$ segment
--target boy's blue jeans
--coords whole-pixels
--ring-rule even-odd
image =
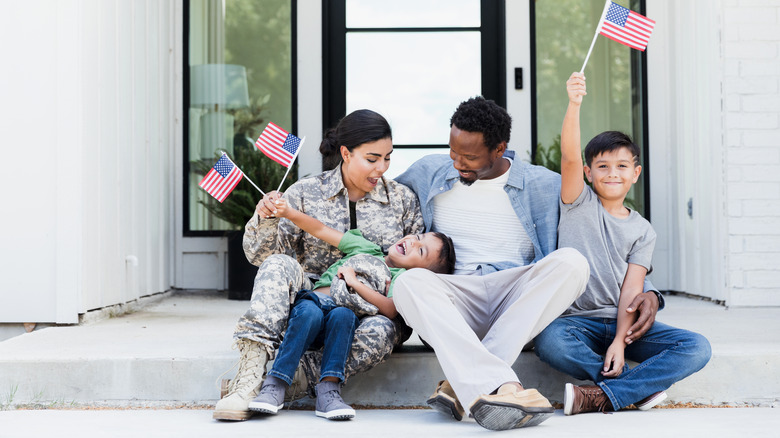
[[[641,400],[654,393],[668,389],[671,385],[703,368],[710,359],[711,349],[709,342],[702,335],[682,329],[678,329],[656,321],[647,333],[625,348],[625,359],[640,363],[631,369],[626,365],[621,375],[616,378],[605,378],[602,374],[605,353],[614,338],[617,319],[570,316],[557,318],[535,338],[535,350],[540,359],[560,371],[580,380],[591,380],[604,390],[616,411]]]
[[[287,330],[278,350],[272,369],[268,374],[291,384],[300,359],[307,349],[324,347],[321,368],[321,377],[336,377],[342,382],[345,378],[345,364],[359,320],[351,309],[337,306],[329,295],[319,295],[309,290],[301,290],[297,295],[290,313]]]

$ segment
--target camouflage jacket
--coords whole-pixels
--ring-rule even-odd
[[[288,255],[298,260],[304,270],[311,278],[316,278],[332,264],[342,257],[342,253],[336,248],[304,232],[287,219],[260,219],[256,212],[246,225],[243,240],[243,249],[249,262],[259,267],[268,255],[280,253]],[[356,203],[357,226],[366,239],[380,246],[385,254],[391,245],[406,235],[423,232],[424,226],[418,199],[408,187],[389,179],[382,178],[374,189]],[[349,231],[350,222],[348,197],[339,166],[335,169],[296,182],[282,195],[293,207],[319,220],[328,226],[343,232]]]

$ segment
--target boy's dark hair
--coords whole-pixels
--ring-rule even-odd
[[[509,143],[512,119],[506,110],[491,100],[478,96],[465,101],[460,104],[451,118],[450,123],[450,127],[455,126],[459,129],[465,131],[482,133],[484,142],[488,149],[492,151],[496,149],[499,143],[504,142]]]
[[[584,150],[585,160],[585,164],[590,167],[594,158],[600,154],[617,150],[621,148],[627,148],[633,157],[634,166],[639,165],[639,159],[640,151],[638,147],[627,134],[616,131],[605,131],[595,136],[587,145]]]
[[[429,267],[431,271],[442,274],[452,274],[454,271],[456,259],[454,245],[451,239],[443,233],[439,232],[432,232],[432,234],[442,242],[442,245],[437,262],[433,266]]]

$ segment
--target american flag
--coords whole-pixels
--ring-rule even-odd
[[[223,154],[213,167],[200,182],[199,185],[221,203],[228,196],[243,177],[243,172],[230,160],[226,154]]]
[[[301,139],[294,135],[289,133],[270,121],[267,126],[260,135],[255,144],[265,155],[282,165],[289,168],[296,156],[301,143]]]
[[[655,21],[615,3],[611,2],[605,17],[602,22],[598,32],[603,35],[620,43],[638,50],[644,51],[648,43],[654,27]]]

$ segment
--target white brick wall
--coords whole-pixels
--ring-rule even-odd
[[[728,304],[732,306],[780,305],[780,0],[732,0],[722,2],[723,74],[723,124],[728,148],[725,174],[728,230],[727,269]]]

